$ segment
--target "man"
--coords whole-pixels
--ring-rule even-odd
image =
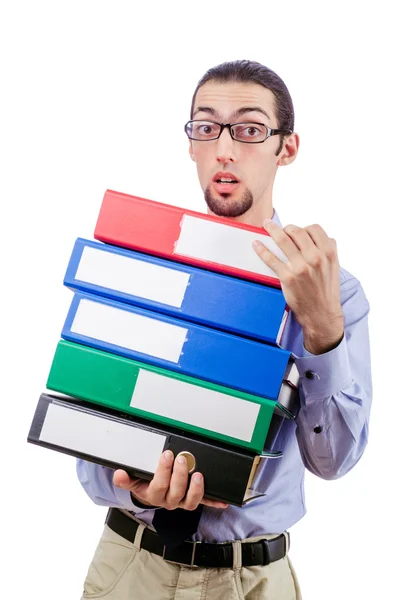
[[[301,597],[297,580],[288,557],[288,529],[305,514],[303,487],[305,467],[321,478],[332,479],[344,476],[357,462],[365,449],[371,400],[371,380],[367,317],[369,306],[359,282],[339,266],[336,244],[318,224],[302,228],[292,225],[282,228],[272,204],[272,190],[278,168],[290,164],[297,155],[300,139],[294,131],[293,105],[287,88],[275,73],[255,62],[238,61],[211,68],[198,84],[192,101],[191,120],[186,126],[190,155],[195,162],[209,213],[265,228],[289,260],[283,264],[259,242],[253,244],[255,253],[279,276],[286,300],[291,310],[281,345],[296,355],[296,364],[300,374],[300,413],[295,423],[285,419],[277,439],[277,446],[284,454],[281,460],[265,462],[255,483],[256,490],[267,483],[267,494],[240,508],[208,500],[204,497],[205,483],[199,473],[193,476],[188,487],[187,462],[164,453],[152,482],[129,478],[123,470],[114,471],[78,460],[78,472],[81,483],[95,503],[117,508],[105,529],[85,582],[84,598],[97,597],[112,599],[243,599],[291,600]],[[187,515],[198,514],[198,528],[192,539],[209,545],[184,542],[179,561],[171,552],[172,563],[151,525],[154,516],[161,507]],[[199,555],[200,567],[187,566],[196,562]]]

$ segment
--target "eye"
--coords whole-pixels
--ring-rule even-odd
[[[251,126],[246,129],[246,134],[250,137],[254,137],[254,136],[259,134],[260,132],[260,130],[256,127]]]
[[[208,123],[203,123],[198,125],[196,131],[200,136],[204,136],[204,137],[209,135],[214,134],[215,128],[212,124]]]
[[[234,126],[234,134],[237,139],[244,141],[257,141],[264,139],[266,136],[266,128],[260,124],[250,123],[242,123]]]
[[[186,130],[190,139],[206,141],[213,140],[217,139],[220,129],[220,125],[216,122],[200,120],[192,121],[189,122]]]
[[[261,129],[258,127],[253,125],[249,125],[239,130],[238,134],[245,137],[255,137],[261,134]]]

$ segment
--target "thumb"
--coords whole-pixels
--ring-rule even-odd
[[[131,484],[133,483],[126,471],[119,469],[114,472],[113,479],[113,484],[117,487],[127,489],[131,488]]]

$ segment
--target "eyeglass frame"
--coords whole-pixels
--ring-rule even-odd
[[[219,139],[224,129],[228,128],[231,139],[240,143],[255,144],[263,143],[270,137],[275,135],[284,134],[291,134],[294,132],[291,130],[274,129],[263,123],[252,121],[246,121],[229,124],[225,124],[209,120],[201,119],[196,120],[190,120],[185,124],[184,128],[185,132],[190,140],[197,141],[214,141]],[[263,140],[259,141],[245,141],[236,139],[233,135],[232,131],[232,127],[236,125],[242,125],[246,123],[254,125],[260,125],[265,127],[267,131],[267,135]],[[220,130],[218,136],[210,139],[198,139],[189,137],[187,130],[189,123],[193,123],[195,122],[212,123],[220,126]]]

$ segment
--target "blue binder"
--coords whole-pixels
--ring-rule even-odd
[[[285,299],[281,290],[221,274],[101,243],[77,238],[64,279],[64,284],[71,289],[103,296],[114,300],[128,303],[182,319],[277,345],[279,344],[288,313]]]
[[[65,339],[164,368],[277,401],[282,382],[289,374],[291,353],[280,348],[206,327],[134,306],[89,294],[75,293],[61,335]]]

